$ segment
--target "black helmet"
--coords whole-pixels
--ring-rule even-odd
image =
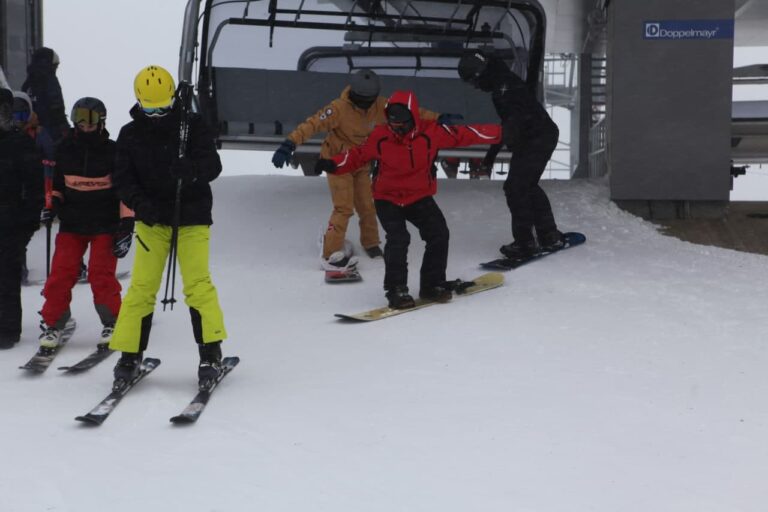
[[[76,127],[80,122],[84,122],[88,124],[98,124],[103,126],[107,115],[106,107],[101,100],[91,97],[83,97],[75,102],[72,109],[70,119]]]
[[[475,52],[463,55],[459,61],[458,68],[458,73],[462,80],[472,83],[476,83],[487,68],[488,64],[488,58],[480,52]]]
[[[401,103],[392,103],[386,109],[387,121],[391,129],[396,133],[400,135],[404,135],[411,131],[414,127],[414,121],[412,113],[406,105]]]

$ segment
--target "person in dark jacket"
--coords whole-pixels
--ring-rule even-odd
[[[13,96],[9,89],[0,89],[0,234],[0,316],[0,348],[4,349],[11,348],[20,339],[22,322],[21,293],[21,248],[25,234],[39,228],[39,212],[43,205],[43,175],[40,156],[36,149],[33,141],[14,127],[12,114]]]
[[[177,256],[184,285],[185,301],[190,310],[194,338],[199,347],[200,359],[198,375],[201,388],[209,387],[221,371],[221,342],[226,336],[222,312],[209,270],[209,248],[212,202],[211,182],[219,176],[222,168],[212,134],[200,116],[191,113],[187,120],[189,129],[185,155],[179,159],[181,106],[175,99],[174,78],[160,66],[149,66],[138,73],[134,83],[137,103],[130,112],[133,120],[122,128],[118,138],[115,177],[119,195],[123,202],[135,211],[137,247],[130,286],[124,299],[110,347],[123,353],[114,370],[115,388],[119,389],[138,374],[144,351],[147,347],[156,297],[170,249],[177,182],[182,181]]]
[[[503,127],[502,141],[513,153],[507,178],[504,185],[504,191],[512,219],[512,230],[513,242],[501,247],[501,253],[510,258],[523,258],[533,255],[539,250],[555,250],[564,246],[564,237],[557,227],[548,197],[538,183],[557,145],[559,130],[526,83],[510,70],[502,59],[478,51],[464,55],[460,60],[458,70],[460,77],[482,91],[489,92]],[[491,146],[483,162],[482,168],[491,169],[502,144]]]
[[[49,175],[50,187],[52,191],[52,169],[55,164],[54,153],[54,145],[48,134],[40,125],[36,114],[33,109],[32,102],[28,95],[20,91],[13,91],[13,114],[14,124],[19,131],[28,135],[35,143],[36,147],[42,158],[43,169],[49,169],[48,173],[44,172],[44,176]],[[25,234],[21,244],[22,257],[21,262],[21,273],[23,286],[29,284],[28,278],[29,272],[27,265],[27,247],[39,225],[35,223]],[[46,203],[51,199],[46,195]]]
[[[494,144],[500,141],[501,129],[499,125],[448,125],[420,118],[417,99],[411,91],[397,91],[389,98],[386,108],[387,123],[377,126],[363,144],[328,159],[318,160],[317,171],[342,174],[359,168],[372,160],[379,160],[378,172],[373,181],[372,192],[379,221],[386,233],[384,286],[389,307],[398,309],[414,307],[414,301],[408,292],[407,279],[407,254],[410,238],[406,225],[406,220],[416,226],[426,245],[421,268],[419,296],[423,299],[444,302],[451,299],[453,293],[445,286],[449,236],[449,231],[444,217],[433,197],[437,189],[436,169],[434,163],[440,149],[481,144]]]
[[[76,102],[71,113],[71,120],[75,126],[71,135],[63,139],[57,148],[57,162],[54,172],[51,206],[44,209],[40,218],[43,223],[49,223],[58,216],[60,221],[50,273],[42,293],[46,299],[41,311],[43,332],[39,339],[42,349],[56,349],[61,341],[62,333],[71,316],[69,307],[72,297],[72,290],[79,278],[81,261],[90,246],[89,271],[88,278],[93,294],[95,308],[103,326],[99,348],[105,351],[112,334],[121,303],[121,287],[115,276],[117,259],[113,251],[115,234],[132,228],[133,219],[126,208],[122,212],[127,217],[121,221],[121,206],[112,184],[115,154],[115,145],[105,127],[107,113],[104,104],[96,98],[84,97]]]
[[[27,69],[27,77],[22,86],[22,91],[29,95],[33,104],[33,109],[39,120],[40,125],[54,142],[58,141],[69,133],[69,129],[61,86],[55,73],[60,63],[60,59],[54,50],[46,47],[41,47],[34,51],[31,62]]]

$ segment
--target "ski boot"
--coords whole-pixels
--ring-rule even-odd
[[[142,352],[136,353],[123,352],[115,367],[113,372],[114,376],[113,391],[117,391],[123,388],[139,375],[142,359]]]
[[[100,352],[105,350],[109,350],[108,347],[112,337],[114,330],[114,324],[107,324],[103,326],[100,337],[100,341],[97,345],[97,350]]]
[[[442,286],[428,286],[420,288],[419,295],[420,298],[431,302],[446,303],[452,300],[453,295],[451,290]]]
[[[222,360],[221,341],[201,344],[199,346],[200,361],[198,369],[198,378],[199,390],[203,391],[211,389],[223,371],[221,360]]]
[[[324,266],[326,270],[351,270],[355,268],[357,263],[357,258],[346,254],[342,251],[336,251],[330,255],[328,259],[325,262]]]
[[[41,321],[40,327],[43,332],[39,337],[40,346],[39,353],[41,355],[49,355],[55,352],[61,342],[62,332],[60,329],[47,325]]]
[[[552,230],[554,231],[547,232],[538,236],[539,245],[542,252],[551,252],[559,250],[565,247],[566,241],[563,233],[557,230]]]
[[[415,302],[411,295],[408,292],[408,287],[404,285],[398,285],[389,289],[385,295],[388,301],[388,307],[392,309],[407,309],[415,307]]]
[[[536,255],[538,247],[535,240],[528,241],[515,241],[500,248],[500,252],[506,257],[512,259],[525,259]]]
[[[15,344],[19,341],[20,337],[19,335],[10,335],[0,334],[0,350],[13,348]]]
[[[376,245],[365,249],[366,254],[371,258],[383,257],[384,255],[381,249],[378,245]]]

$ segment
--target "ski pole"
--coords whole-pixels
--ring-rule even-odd
[[[53,168],[55,165],[55,161],[49,160],[42,160],[44,172],[44,202],[45,208],[50,209],[53,207],[52,199],[53,197]],[[45,224],[46,230],[46,280],[50,274],[51,248],[51,240],[52,220],[48,220]]]
[[[172,222],[172,226],[168,266],[166,277],[165,295],[162,301],[164,311],[169,303],[172,311],[175,301],[175,284],[176,266],[178,247],[178,235],[181,211],[181,199],[182,177],[178,177],[176,184],[174,208],[174,216]],[[177,97],[180,102],[181,108],[179,136],[179,145],[178,158],[181,159],[186,155],[186,147],[189,134],[189,128],[188,119],[191,97],[191,85],[181,80],[176,93]],[[170,299],[168,295],[170,285]]]

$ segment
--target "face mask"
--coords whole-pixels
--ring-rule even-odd
[[[414,124],[412,120],[404,122],[388,122],[389,127],[391,128],[393,132],[401,136],[403,136],[410,132],[414,128]]]
[[[371,107],[378,97],[374,96],[361,96],[351,91],[350,90],[349,95],[350,101],[357,107],[366,110]]]
[[[100,129],[90,132],[84,132],[80,130],[77,130],[76,135],[78,140],[82,141],[86,144],[92,144],[100,140],[101,136],[101,130]]]

